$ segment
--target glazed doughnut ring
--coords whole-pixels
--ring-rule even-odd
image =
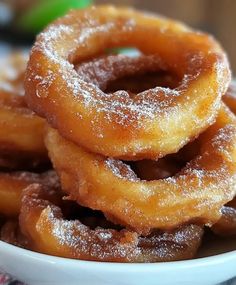
[[[46,146],[55,169],[60,177],[63,190],[69,194],[69,198],[76,201],[80,204],[103,212],[111,220],[133,229],[140,233],[146,234],[152,229],[170,229],[193,220],[205,224],[214,224],[220,217],[220,208],[235,196],[236,155],[236,118],[226,107],[222,106],[215,123],[210,127],[199,137],[200,153],[193,159],[176,175],[165,179],[150,181],[140,180],[128,165],[119,160],[105,157],[88,152],[84,149],[62,138],[56,130],[49,129],[46,138]]]
[[[219,221],[215,224],[211,228],[214,233],[221,236],[229,236],[236,235],[236,198],[234,198],[234,199],[224,206],[222,207],[221,211],[222,215]],[[235,81],[231,82],[230,86],[223,98],[223,100],[228,107],[236,114],[236,86]]]
[[[23,97],[0,90],[0,166],[3,168],[15,168],[22,169],[34,167],[48,163],[48,158],[43,139],[44,121],[27,108]]]
[[[28,248],[28,242],[21,232],[18,221],[13,219],[8,219],[3,225],[0,230],[0,240],[14,245],[17,246],[25,248]]]
[[[5,58],[6,67],[0,72],[0,168],[19,169],[35,167],[42,164],[46,164],[48,161],[47,153],[44,144],[43,138],[44,120],[35,115],[27,106],[23,94],[23,80],[26,63],[26,59],[21,53],[17,53]]]
[[[229,236],[236,235],[236,197],[233,201],[229,202],[226,206],[222,207],[221,211],[222,215],[219,221],[215,224],[211,228],[214,233],[221,236]]]
[[[42,33],[38,37],[32,50],[26,73],[25,87],[28,104],[36,113],[46,118],[53,127],[58,129],[62,136],[91,151],[116,158],[130,160],[146,158],[156,159],[165,155],[176,152],[183,146],[196,137],[214,121],[220,106],[220,98],[227,90],[230,80],[230,73],[226,56],[219,45],[212,37],[192,30],[177,22],[128,9],[109,6],[100,6],[71,12],[65,17],[61,18],[53,23]],[[179,86],[174,89],[157,87],[140,93],[132,98],[124,91],[120,92],[106,93],[96,84],[86,82],[83,77],[77,74],[75,67],[80,65],[84,61],[104,52],[108,47],[131,46],[138,48],[142,53],[159,57],[160,67],[174,73],[180,80]],[[109,71],[104,74],[109,81]]]
[[[21,197],[23,189],[33,183],[39,183],[52,186],[53,184],[54,188],[57,182],[58,184],[58,178],[54,171],[49,171],[44,173],[40,174],[25,172],[0,173],[0,213],[6,216],[14,217],[18,215],[20,211],[21,203]]]
[[[165,233],[157,232],[148,237],[139,237],[137,233],[123,229],[123,230],[106,229],[100,228],[91,229],[77,220],[66,220],[63,216],[57,201],[58,201],[59,192],[43,186],[39,184],[33,184],[26,188],[23,193],[22,206],[20,216],[20,224],[23,234],[29,239],[29,247],[33,250],[53,255],[70,258],[90,260],[120,262],[149,262],[179,260],[190,258],[194,256],[200,244],[203,232],[202,228],[196,225],[188,225],[176,230],[171,233]]]

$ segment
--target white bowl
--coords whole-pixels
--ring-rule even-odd
[[[232,278],[236,275],[236,250],[231,250],[236,248],[236,238],[233,239],[215,242],[210,242],[207,248],[201,250],[201,256],[212,254],[212,250],[214,253],[225,251],[229,252],[213,255],[214,256],[203,257],[191,260],[163,263],[141,264],[107,263],[75,260],[50,256],[15,247],[4,242],[0,242],[0,270],[7,272],[30,285],[63,285],[67,284],[74,285],[172,285],[183,285],[187,284],[196,285],[214,285]]]
[[[131,264],[85,261],[62,258],[38,253],[20,248],[0,241],[0,270],[8,273],[29,285],[128,285],[215,285],[230,279],[236,276],[236,236],[235,238],[222,240],[211,240],[201,249],[197,259],[181,261],[161,263],[141,264]],[[136,53],[129,52],[130,56]]]

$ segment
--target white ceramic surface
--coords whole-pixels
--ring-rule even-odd
[[[83,261],[60,258],[37,253],[22,249],[0,241],[0,270],[7,272],[30,285],[63,285],[67,284],[74,285],[170,285],[183,285],[187,284],[196,285],[214,285],[227,280],[236,276],[236,250],[230,252],[209,257],[200,258],[192,260],[164,263],[142,264],[132,264],[110,263]]]

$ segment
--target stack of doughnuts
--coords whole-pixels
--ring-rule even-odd
[[[4,131],[14,135],[12,144],[5,144],[16,151],[15,160],[5,157],[4,173],[0,174],[0,197],[2,192],[6,202],[0,205],[0,212],[7,218],[1,232],[2,240],[40,252],[63,257],[90,260],[120,262],[149,262],[183,260],[193,258],[201,244],[205,228],[209,227],[214,235],[228,236],[236,234],[236,121],[236,87],[231,83],[231,75],[227,56],[218,42],[209,35],[193,30],[181,23],[172,20],[126,8],[118,8],[111,6],[98,6],[73,11],[49,25],[37,38],[31,51],[25,74],[23,97],[15,96],[8,103],[3,91],[1,108],[8,111],[8,117],[20,123],[27,137],[17,136],[12,129],[12,123],[6,124]],[[132,56],[117,53],[116,48],[131,47],[139,51]],[[24,107],[29,118],[23,123]],[[27,151],[34,154],[34,165],[31,156],[25,156]],[[0,131],[0,148],[5,145]],[[22,138],[22,148],[17,147]],[[19,117],[13,116],[19,110]]]

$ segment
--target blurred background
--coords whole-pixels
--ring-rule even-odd
[[[212,33],[221,43],[227,52],[229,56],[233,72],[236,73],[236,0],[146,0],[112,0],[108,1],[100,0],[95,1],[89,0],[0,0],[0,40],[2,44],[9,43],[16,45],[29,45],[33,41],[35,34],[41,30],[47,23],[56,17],[64,14],[69,8],[82,8],[93,3],[99,4],[104,3],[111,3],[119,5],[131,5],[140,9],[155,12],[184,21],[193,27]]]

